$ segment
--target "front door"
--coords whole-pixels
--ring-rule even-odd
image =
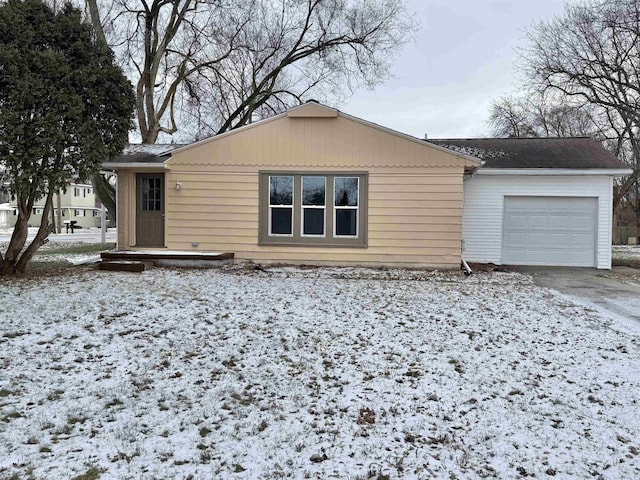
[[[158,174],[136,174],[136,195],[137,199],[136,218],[136,247],[164,247],[164,174],[160,173]]]

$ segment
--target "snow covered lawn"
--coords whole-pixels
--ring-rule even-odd
[[[534,286],[529,277],[510,273],[480,274],[467,278],[451,273],[346,269],[274,269],[264,272],[233,267],[217,271],[155,269],[139,274],[86,271],[42,279],[0,283],[0,478],[125,478],[137,479],[374,478],[600,478],[640,478],[640,338],[611,330],[609,321],[559,295]]]
[[[620,263],[631,260],[634,261],[640,261],[640,245],[612,245],[612,260],[616,263]]]

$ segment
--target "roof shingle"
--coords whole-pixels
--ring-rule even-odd
[[[541,168],[550,169],[628,169],[629,167],[604,148],[601,143],[589,138],[490,138],[468,139],[432,139],[426,140],[432,143],[458,152],[479,158],[485,162],[482,168],[511,169]]]

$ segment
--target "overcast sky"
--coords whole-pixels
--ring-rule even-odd
[[[549,18],[563,11],[563,0],[407,0],[410,10],[414,11],[422,25],[414,40],[405,46],[393,65],[394,78],[389,80],[372,92],[365,90],[358,91],[349,102],[338,107],[342,111],[402,132],[422,138],[426,132],[430,138],[486,137],[489,133],[486,123],[491,100],[513,92],[517,84],[517,74],[514,64],[517,57],[516,47],[525,45],[524,33],[534,21]]]

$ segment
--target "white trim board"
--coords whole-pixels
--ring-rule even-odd
[[[623,176],[632,174],[634,170],[628,169],[577,169],[543,168],[521,168],[517,169],[497,168],[490,168],[480,168],[474,173],[477,175],[508,175],[541,176],[574,176],[595,175],[618,176]]]
[[[120,169],[125,168],[148,169],[155,169],[168,170],[164,162],[150,163],[145,163],[141,162],[137,163],[117,163],[106,163],[102,164],[102,169]]]

